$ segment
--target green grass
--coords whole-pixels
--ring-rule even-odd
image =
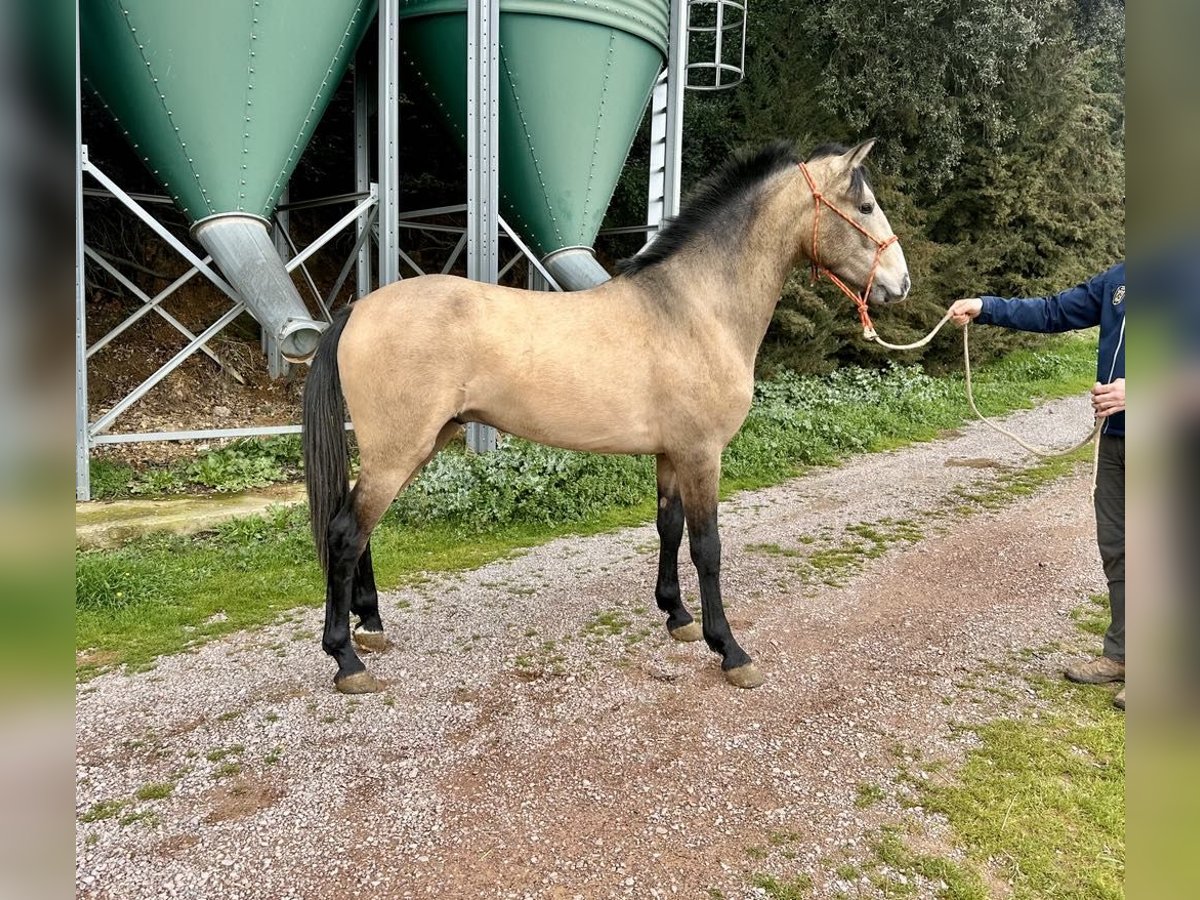
[[[309,540],[306,508],[298,507],[233,521],[197,537],[150,536],[115,550],[78,551],[76,557],[76,672],[81,680],[116,664],[145,669],[160,655],[178,652],[223,634],[277,621],[285,610],[323,603],[324,588]],[[591,534],[651,520],[655,514],[652,458],[574,454],[514,441],[501,452],[489,454],[442,453],[398,500],[373,535],[372,548],[380,588],[389,589],[431,573],[469,570],[559,536]],[[775,484],[814,464],[833,463],[849,455],[932,438],[969,418],[959,377],[932,378],[915,367],[893,367],[883,370],[844,369],[822,378],[787,376],[758,384],[752,414],[725,454],[722,493]],[[978,373],[976,395],[989,414],[1029,406],[1032,398],[1057,396],[1083,390],[1091,383],[1095,349],[1089,341],[1065,338],[1036,351],[1019,351]],[[219,471],[255,471],[258,463],[228,462],[212,462],[188,470],[228,489]],[[281,443],[278,450],[253,451],[241,446],[238,459],[272,459],[283,468],[292,451]],[[869,551],[879,548],[871,535],[857,535]]]
[[[789,880],[783,881],[771,875],[760,874],[753,877],[752,882],[754,886],[764,891],[771,900],[805,900],[810,897],[812,882],[808,876],[801,875]]]
[[[143,801],[163,799],[171,795],[175,787],[175,782],[159,782],[144,785],[138,789],[135,795],[138,800]]]
[[[130,802],[126,799],[116,799],[107,801],[102,801],[95,804],[78,817],[80,822],[87,823],[105,820],[117,816]]]
[[[855,807],[861,809],[866,808],[882,800],[886,795],[883,789],[876,785],[864,782],[860,782],[856,787]]]
[[[1107,594],[1097,594],[1089,597],[1089,602],[1072,611],[1072,617],[1078,626],[1084,633],[1102,637],[1107,631],[1110,621],[1109,600]]]
[[[1043,458],[1030,467],[1002,472],[992,483],[981,486],[957,488],[954,493],[968,506],[972,504],[991,509],[1002,507],[1013,500],[1031,495],[1044,486],[1063,477],[1073,470],[1082,461],[1091,459],[1093,450],[1090,445],[1063,456]]]
[[[912,877],[918,875],[935,883],[942,883],[946,886],[938,889],[936,896],[941,900],[990,900],[990,895],[980,874],[970,866],[961,864],[944,856],[916,852],[903,840],[895,829],[885,829],[882,837],[872,848],[876,857],[872,865],[867,867],[868,877],[885,898],[901,898],[915,896],[916,892]],[[882,871],[879,862],[888,868]]]
[[[917,896],[919,880],[932,885],[939,900],[987,900],[997,895],[1019,900],[1118,900],[1125,895],[1125,718],[1110,705],[1114,691],[1031,675],[1020,654],[1009,664],[990,666],[979,673],[985,683],[963,685],[963,691],[988,690],[988,682],[1003,677],[1027,681],[1041,701],[1037,710],[964,728],[978,739],[957,771],[949,771],[943,760],[921,760],[919,751],[897,744],[892,751],[898,764],[896,781],[913,793],[900,797],[902,805],[918,806],[947,820],[950,846],[894,825],[882,827],[870,842],[871,854],[858,862],[831,860],[827,863],[841,880],[855,884],[864,874],[872,886],[872,897],[905,898]],[[1082,633],[1092,636],[1103,632],[1105,597],[1090,597],[1073,615]],[[790,884],[759,876],[752,882],[773,897],[804,897],[803,893],[787,893]],[[855,805],[862,809],[882,798],[885,792],[871,784],[859,783]],[[919,766],[928,777],[917,777],[910,767]]]
[[[1037,691],[1051,706],[1036,719],[1003,719],[972,728],[981,741],[952,782],[932,781],[921,799],[928,810],[945,815],[972,857],[979,864],[991,859],[1001,877],[1012,882],[1014,900],[1115,900],[1124,896],[1125,842],[1125,726],[1123,714],[1111,707],[1111,691],[1048,680],[1037,683]]]
[[[914,543],[922,539],[923,533],[920,527],[912,521],[887,518],[872,522],[861,522],[845,526],[848,537],[838,542],[819,547],[807,553],[796,551],[783,554],[801,557],[793,569],[808,583],[819,582],[840,587],[848,577],[856,573],[870,560],[881,556],[897,543]]]
[[[922,765],[932,778],[901,777],[916,793],[919,805],[946,818],[967,858],[966,863],[915,851],[896,829],[885,829],[866,870],[885,897],[910,897],[913,874],[946,883],[937,896],[946,900],[986,900],[990,895],[982,871],[1011,884],[1013,900],[1117,900],[1124,897],[1125,853],[1125,718],[1111,706],[1112,691],[1092,686],[1078,686],[1061,679],[1027,678],[1044,704],[1037,714],[991,721],[968,729],[979,739],[958,771],[946,777],[939,763]],[[1101,635],[1108,620],[1097,613],[1106,603],[1104,596],[1094,596],[1073,615],[1082,632]],[[880,863],[909,877],[905,883],[878,870]]]

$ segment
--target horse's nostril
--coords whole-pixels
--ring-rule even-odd
[[[909,292],[911,287],[911,282],[909,274],[907,272],[902,279],[901,288],[901,292],[902,296],[906,296]]]

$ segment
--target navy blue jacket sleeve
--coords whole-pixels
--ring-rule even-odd
[[[1081,284],[1052,296],[1033,298],[1003,298],[992,296],[982,296],[982,311],[975,321],[981,324],[997,325],[1030,332],[1052,333],[1087,328],[1100,324],[1103,301],[1103,276],[1099,275]]]

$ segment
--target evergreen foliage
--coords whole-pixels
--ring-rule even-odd
[[[905,250],[915,285],[909,303],[878,314],[877,324],[890,341],[907,342],[926,332],[955,298],[986,293],[1023,296],[1061,291],[1124,256],[1124,2],[1117,0],[789,0],[752,4],[744,84],[721,94],[688,94],[685,118],[684,190],[735,150],[783,136],[794,139],[802,153],[829,139],[851,144],[871,135],[880,139],[870,161],[877,193]],[[811,286],[808,272],[797,272],[787,285],[760,358],[760,370],[822,372],[846,362],[879,366],[886,354],[861,340],[856,318],[844,299],[828,285]],[[645,167],[628,171],[613,204],[612,221],[637,219],[645,192]],[[998,330],[978,329],[972,347],[980,361],[1035,338]],[[919,357],[932,367],[958,364],[959,342],[939,339]]]
[[[759,148],[778,138],[791,139],[802,154],[829,140],[851,145],[870,135],[880,138],[870,160],[873,184],[910,261],[914,289],[909,302],[878,314],[877,323],[887,339],[901,343],[923,335],[955,298],[985,293],[1031,295],[1062,290],[1124,256],[1125,0],[757,0],[750,3],[745,82],[734,89],[715,93],[689,92],[686,98],[683,173],[684,192],[741,148]],[[828,284],[811,286],[807,272],[796,272],[786,287],[759,361],[764,375],[787,369],[808,373],[829,371],[842,363],[879,366],[890,356],[863,341],[848,302]],[[412,90],[402,102],[403,202],[412,208],[460,200],[464,162],[450,147],[431,101]],[[294,197],[350,191],[351,84],[344,82],[292,178]],[[91,151],[128,188],[154,190],[153,181],[91,99],[84,112]],[[609,211],[608,225],[640,223],[645,211],[649,128],[642,128]],[[108,206],[89,204],[90,241],[124,256],[143,257],[139,234],[126,234]],[[980,360],[1038,339],[995,329],[977,329],[972,345]],[[939,338],[927,351],[901,359],[937,368],[957,364],[958,342]],[[609,267],[641,246],[636,236],[603,239],[599,256]],[[317,213],[296,213],[294,228],[303,235],[330,224]],[[453,240],[434,246],[440,264]],[[370,35],[364,45],[368,61],[374,48]]]

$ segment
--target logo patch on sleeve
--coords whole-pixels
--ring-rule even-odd
[[[1115,289],[1112,299],[1113,305],[1119,305],[1123,302],[1125,295],[1125,285],[1120,285]]]

